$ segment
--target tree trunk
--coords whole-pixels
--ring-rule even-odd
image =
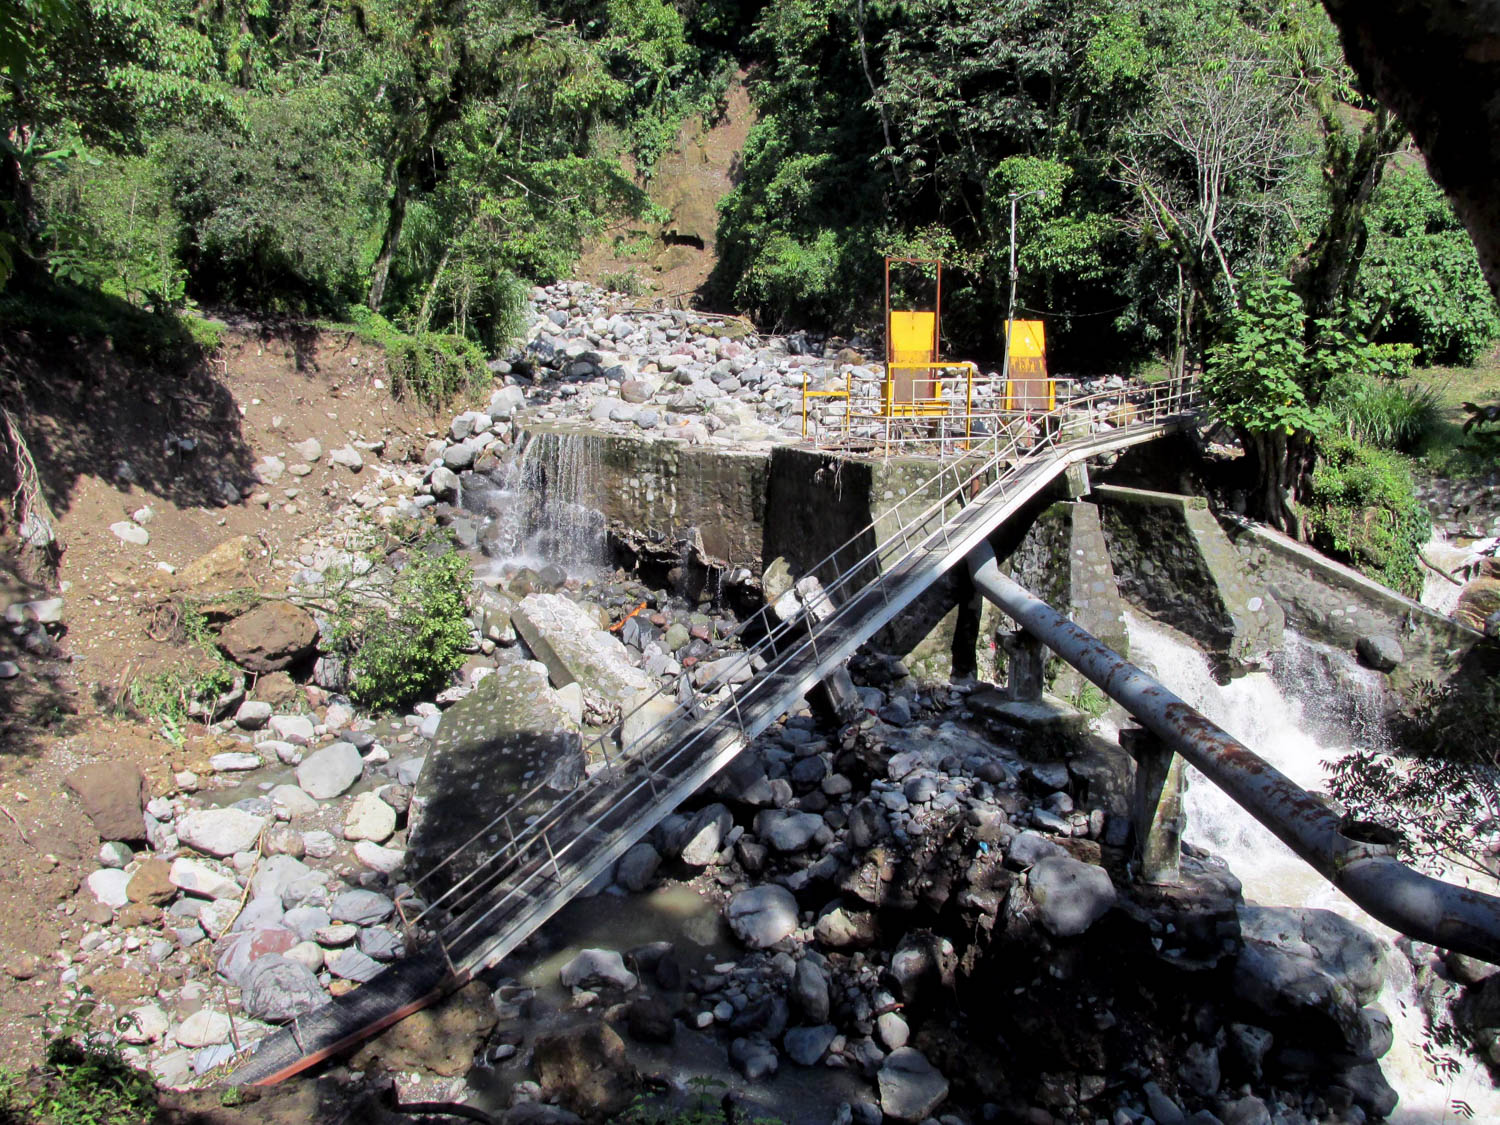
[[[1304,539],[1305,530],[1296,506],[1302,476],[1300,443],[1291,442],[1283,433],[1241,433],[1241,441],[1257,462],[1254,467],[1259,494],[1256,503],[1260,517],[1269,525],[1298,540]]]
[[[367,301],[368,306],[372,311],[379,312],[388,280],[390,268],[398,247],[406,213],[409,181],[407,168],[403,159],[396,165],[394,190],[390,203],[387,223],[380,250],[374,264]]]
[[[1366,242],[1366,216],[1372,195],[1381,181],[1389,157],[1405,134],[1404,126],[1382,106],[1367,120],[1353,148],[1342,142],[1345,128],[1337,119],[1335,106],[1324,109],[1325,129],[1330,130],[1325,156],[1324,177],[1330,212],[1295,277],[1308,315],[1309,331],[1314,331],[1317,320],[1341,317],[1352,298]]]

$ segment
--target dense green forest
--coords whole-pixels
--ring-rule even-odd
[[[721,204],[720,257],[706,300],[754,315],[763,325],[868,331],[878,325],[882,255],[923,254],[950,262],[945,327],[954,351],[995,356],[1001,346],[1013,204],[1019,248],[1019,310],[1047,320],[1054,370],[1082,372],[1205,365],[1211,391],[1246,445],[1259,482],[1256,509],[1285,528],[1335,544],[1343,534],[1314,498],[1353,490],[1353,511],[1400,475],[1385,452],[1410,446],[1424,404],[1393,381],[1416,363],[1470,363],[1500,336],[1500,322],[1467,237],[1394,118],[1359,91],[1321,6],[1311,0],[763,0],[364,0],[0,0],[0,265],[8,323],[34,308],[38,291],[95,293],[165,317],[199,306],[350,320],[404,357],[410,385],[440,394],[508,345],[529,285],[567,276],[583,243],[615,218],[651,210],[642,185],[685,114],[714,117],[733,71],[747,67],[757,116],[736,187]],[[1415,570],[1376,558],[1373,569],[1409,589]],[[1426,525],[1408,503],[1403,541]]]

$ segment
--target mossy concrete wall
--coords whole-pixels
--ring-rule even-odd
[[[1281,648],[1284,614],[1267,589],[1247,572],[1242,559],[1202,498],[1101,484],[1092,494],[1102,507],[1104,534],[1119,587],[1128,599],[1190,637],[1231,669],[1257,664]]]
[[[603,433],[580,427],[533,425],[528,431],[532,440],[542,443],[532,455],[540,459],[545,480],[565,481],[577,494],[565,498],[601,512],[608,523],[672,541],[698,531],[706,554],[732,566],[747,566],[759,573],[769,457],[765,451],[740,451],[717,446],[695,446],[676,440]]]
[[[1003,568],[1021,584],[1122,655],[1129,655],[1129,637],[1125,619],[1125,603],[1116,584],[1098,507],[1086,501],[1055,502],[1040,512]],[[1080,707],[1092,701],[1095,694],[1084,677],[1064,661],[1049,652],[1043,679],[1049,692]]]
[[[941,482],[932,482],[939,466],[927,459],[841,457],[813,450],[782,447],[772,453],[768,477],[763,558],[784,557],[798,575],[815,572],[826,584],[881,546],[896,547],[903,539],[903,525],[912,521],[970,472],[953,462]],[[994,616],[973,590],[962,568],[955,568],[930,588],[873,638],[875,648],[904,657],[910,671],[921,680],[941,680],[953,675],[986,677],[992,673],[992,647],[981,640]],[[873,569],[856,581],[868,581],[876,575]],[[950,511],[958,511],[957,499],[948,504]]]

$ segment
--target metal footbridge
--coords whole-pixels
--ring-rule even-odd
[[[822,583],[806,610],[783,619],[769,606],[741,625],[741,636],[754,640],[720,676],[683,699],[666,687],[639,708],[660,718],[622,754],[612,730],[591,747],[604,766],[533,818],[543,786],[512,801],[452,854],[416,879],[398,904],[411,951],[365,984],[263,1039],[229,1076],[237,1084],[272,1084],[335,1055],[456,989],[509,954],[815,686],[838,670],[866,642],[1072,465],[1163,436],[1193,419],[1195,385],[1173,382],[1080,398],[1037,415],[994,415],[989,436],[965,441],[933,475],[810,570]]]

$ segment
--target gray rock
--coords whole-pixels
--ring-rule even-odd
[[[1056,936],[1069,937],[1083,933],[1115,904],[1117,895],[1109,875],[1101,868],[1067,857],[1052,856],[1042,859],[1031,868],[1028,877],[1028,888],[1043,927]]]
[[[101,845],[99,853],[99,861],[105,868],[123,868],[133,859],[133,852],[129,845],[116,841],[108,841]]]
[[[468,469],[473,466],[476,459],[476,451],[470,444],[461,442],[447,446],[442,455],[443,465],[448,469],[456,472]]]
[[[149,544],[150,536],[146,529],[135,523],[127,521],[119,521],[110,525],[110,531],[125,543],[137,546],[145,546]]]
[[[906,1046],[910,1035],[909,1027],[904,1019],[896,1011],[889,1011],[881,1014],[876,1020],[876,1031],[886,1048],[893,1051]]]
[[[216,899],[238,898],[241,892],[240,886],[231,870],[225,865],[184,856],[173,860],[169,873],[171,884],[189,894]]]
[[[314,438],[309,438],[303,441],[291,444],[290,449],[302,460],[309,463],[315,463],[321,458],[323,450],[319,441]]]
[[[616,872],[616,880],[622,887],[633,892],[643,892],[652,882],[661,862],[660,856],[654,847],[646,841],[641,841],[632,847],[619,861]]]
[[[370,890],[350,890],[337,895],[330,904],[329,913],[335,921],[346,922],[364,926],[375,925],[390,917],[395,908],[393,902],[385,896]]]
[[[363,459],[359,452],[347,444],[330,452],[328,456],[331,463],[342,466],[355,473],[361,471],[364,465]]]
[[[1359,637],[1356,642],[1356,653],[1362,662],[1376,671],[1391,672],[1405,661],[1404,651],[1396,639],[1388,635],[1379,634]]]
[[[795,969],[791,989],[791,997],[806,1019],[814,1023],[821,1024],[829,1018],[830,1008],[830,996],[827,975],[814,957],[808,956],[798,962]]]
[[[779,852],[796,852],[805,849],[824,825],[823,817],[810,813],[767,810],[757,814],[754,824],[756,834]]]
[[[241,976],[241,1003],[246,1015],[252,1018],[274,1023],[282,1023],[320,1007],[328,998],[316,976],[303,965],[278,954],[268,954],[255,960]]]
[[[304,715],[281,715],[270,718],[269,725],[277,738],[298,746],[306,746],[314,739],[314,727],[311,719]]]
[[[1247,1095],[1237,1100],[1225,1104],[1221,1107],[1220,1118],[1224,1125],[1272,1125],[1272,1117],[1264,1101],[1253,1095]]]
[[[400,934],[383,927],[361,928],[357,940],[357,948],[362,952],[376,961],[387,962],[395,960],[405,952],[405,943]]]
[[[177,836],[182,843],[201,852],[222,857],[253,848],[267,822],[267,818],[254,815],[237,808],[217,808],[192,811],[184,815],[177,824]]]
[[[733,825],[732,815],[724,805],[716,803],[705,808],[695,815],[687,830],[686,841],[681,854],[682,861],[690,866],[703,867],[713,863],[722,846],[724,837]]]
[[[730,927],[739,939],[752,948],[765,948],[785,938],[796,929],[798,922],[797,902],[789,890],[777,885],[763,885],[742,891],[730,900],[726,912]]]
[[[444,465],[439,465],[433,469],[428,482],[432,495],[439,500],[450,500],[457,496],[460,483],[458,475]]]
[[[1378,1064],[1371,1062],[1354,1067],[1340,1076],[1339,1081],[1351,1091],[1355,1103],[1372,1118],[1378,1120],[1386,1118],[1397,1107],[1398,1095],[1386,1080]]]
[[[115,868],[101,868],[91,873],[87,878],[86,882],[91,892],[100,903],[113,909],[123,908],[128,902],[127,886],[131,878],[123,870]]]
[[[950,1086],[945,1077],[918,1051],[909,1047],[901,1047],[887,1057],[878,1074],[878,1083],[881,1108],[888,1117],[901,1122],[916,1123],[928,1118],[947,1097]]]
[[[210,768],[217,772],[241,772],[260,768],[264,763],[261,757],[256,753],[231,751],[213,755],[209,760]]]
[[[596,986],[602,984],[626,990],[635,989],[639,979],[625,967],[622,955],[617,951],[601,949],[584,949],[560,969],[560,981],[567,988]]]
[[[382,965],[356,948],[349,947],[340,950],[328,957],[326,963],[328,969],[334,976],[362,983],[372,979],[381,972]]]
[[[296,769],[297,784],[310,796],[320,800],[330,799],[343,793],[361,777],[364,765],[357,749],[349,742],[337,742],[308,755]]]
[[[799,1027],[788,1029],[783,1038],[783,1044],[788,1056],[794,1062],[803,1066],[814,1066],[820,1061],[837,1034],[837,1030],[833,1025],[824,1024],[819,1026]]]
[[[630,379],[623,382],[620,387],[620,396],[626,403],[641,404],[648,402],[654,392],[651,382],[641,379]]]
[[[269,703],[252,700],[247,700],[240,705],[235,714],[235,722],[244,730],[260,730],[271,717],[273,709]]]
[[[1186,1048],[1178,1069],[1179,1075],[1187,1086],[1202,1097],[1209,1098],[1216,1094],[1220,1084],[1221,1074],[1218,1048],[1200,1043],[1192,1043]]]
[[[1066,857],[1069,853],[1052,839],[1040,833],[1028,830],[1020,833],[1014,838],[1006,855],[1006,865],[1018,870],[1026,870],[1045,858],[1052,857]]]
[[[775,1074],[779,1067],[779,1057],[773,1047],[763,1039],[755,1038],[740,1038],[733,1041],[730,1048],[730,1059],[734,1066],[750,1081],[755,1081]]]
[[[1143,1087],[1143,1092],[1146,1098],[1147,1108],[1151,1116],[1158,1125],[1186,1125],[1186,1115],[1180,1106],[1160,1089],[1156,1082],[1146,1082]]]

